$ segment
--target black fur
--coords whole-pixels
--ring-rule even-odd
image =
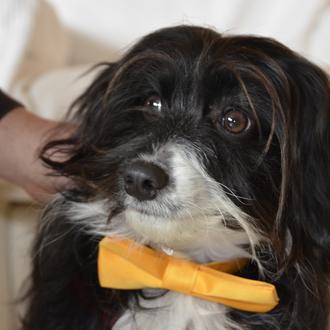
[[[128,302],[137,293],[100,289],[97,282],[96,265],[97,242],[101,238],[90,235],[66,217],[66,203],[72,199],[86,201],[101,197],[117,202],[112,214],[122,209],[121,196],[122,184],[118,178],[123,167],[141,152],[150,153],[153,144],[172,140],[192,143],[203,150],[208,174],[248,200],[243,202],[229,194],[233,202],[257,220],[260,230],[271,242],[271,251],[260,248],[258,252],[265,259],[272,275],[264,279],[277,285],[282,303],[269,314],[255,314],[232,311],[231,316],[249,329],[326,330],[329,308],[328,290],[330,255],[330,94],[329,78],[321,69],[274,40],[251,36],[224,36],[206,28],[179,26],[158,31],[143,38],[119,62],[106,64],[97,78],[74,105],[75,113],[74,119],[80,124],[77,131],[69,140],[50,142],[45,148],[41,157],[57,174],[71,177],[76,184],[77,190],[64,193],[63,197],[49,205],[42,220],[34,250],[34,266],[29,308],[24,320],[23,330],[111,329],[111,325],[128,306]],[[227,108],[239,109],[249,116],[252,126],[243,134],[229,134],[219,127],[218,119]],[[165,110],[158,114],[145,106],[145,100],[152,95],[160,95]],[[63,162],[52,161],[51,152],[69,152],[70,158]],[[257,268],[251,265],[244,272],[246,276],[258,278]],[[234,228],[238,224],[228,223]]]

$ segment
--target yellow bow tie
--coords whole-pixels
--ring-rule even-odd
[[[223,263],[213,263],[203,265],[163,254],[129,240],[120,240],[107,237],[102,240],[99,245],[98,268],[99,283],[104,288],[127,289],[160,288],[175,291],[210,301],[220,303],[236,309],[252,312],[267,312],[272,310],[279,302],[275,287],[267,283],[238,277],[227,273],[238,271],[242,265],[242,259]]]

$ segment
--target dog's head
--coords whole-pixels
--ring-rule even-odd
[[[250,36],[224,36],[209,29],[185,26],[179,26],[158,31],[143,38],[118,62],[105,65],[98,77],[76,103],[79,128],[72,138],[66,141],[50,143],[44,151],[44,160],[57,171],[72,178],[91,205],[100,205],[108,211],[102,221],[88,218],[89,225],[105,233],[111,229],[119,234],[124,232],[149,244],[157,244],[179,250],[208,251],[202,260],[212,259],[212,251],[231,257],[242,252],[242,247],[270,243],[278,259],[287,262],[302,262],[306,260],[328,263],[330,252],[330,95],[328,78],[322,70],[274,40]],[[54,162],[48,158],[49,151],[69,144],[71,156],[66,162]]]

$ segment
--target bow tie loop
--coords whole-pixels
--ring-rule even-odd
[[[265,282],[246,279],[230,274],[224,271],[233,272],[239,270],[242,264],[240,260],[202,265],[186,260],[168,256],[144,246],[139,245],[129,240],[118,240],[108,237],[101,240],[99,245],[98,268],[99,282],[102,287],[109,288],[130,290],[134,289],[155,288],[166,289],[193,296],[206,300],[223,304],[230,307],[245,311],[262,313],[270,311],[277,306],[279,299],[274,286]]]

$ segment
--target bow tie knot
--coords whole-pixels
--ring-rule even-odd
[[[171,259],[171,262],[168,262],[165,272],[163,276],[163,287],[167,289],[173,288],[178,287],[176,288],[181,288],[182,292],[188,294],[192,292],[195,283],[199,268],[199,265],[185,260],[175,259]],[[189,274],[189,276],[186,275]]]

